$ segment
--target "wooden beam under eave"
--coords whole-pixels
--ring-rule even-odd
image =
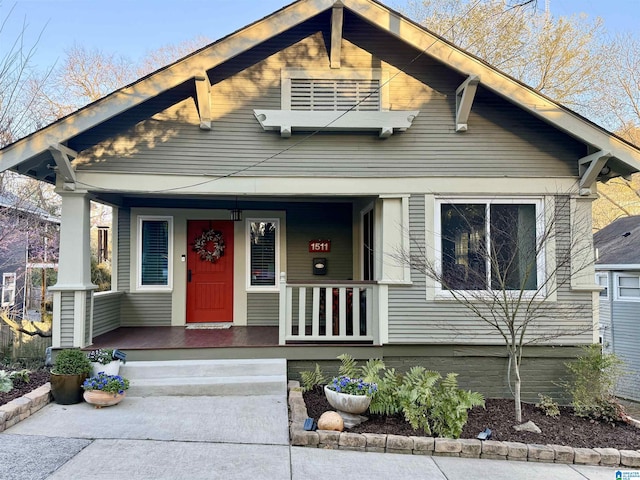
[[[211,103],[211,86],[206,73],[203,75],[195,77],[196,90],[198,110],[200,117],[200,129],[205,130],[212,130]]]
[[[595,153],[582,158],[579,161],[580,177],[579,187],[581,192],[585,189],[589,189],[597,179],[607,162],[612,156],[610,152],[599,151]],[[588,164],[588,167],[584,167]]]
[[[49,150],[56,164],[56,173],[60,175],[64,178],[65,182],[74,183],[76,182],[76,178],[75,171],[71,165],[69,157],[77,157],[77,153],[69,148],[59,144],[49,146]]]
[[[341,66],[341,51],[344,11],[342,2],[339,1],[335,3],[332,10],[331,27],[331,36],[330,67],[333,69],[339,69]]]
[[[467,131],[468,127],[468,119],[472,105],[480,80],[478,76],[474,75],[470,75],[458,88],[456,91],[456,132],[460,132]]]

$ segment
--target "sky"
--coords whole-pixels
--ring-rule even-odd
[[[9,18],[0,32],[0,58],[25,23],[27,45],[36,44],[37,51],[32,61],[32,67],[44,69],[63,59],[65,50],[76,44],[81,45],[90,50],[97,49],[109,54],[123,55],[137,63],[146,53],[167,45],[173,45],[202,36],[214,41],[289,4],[292,0],[10,0],[0,0],[0,21]],[[547,0],[551,11],[554,16],[584,13],[590,17],[601,16],[609,32],[638,32],[640,25],[640,0]],[[396,10],[402,4],[402,0],[382,0]],[[539,9],[545,8],[546,0],[537,0]]]

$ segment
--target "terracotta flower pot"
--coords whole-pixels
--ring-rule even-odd
[[[97,408],[102,408],[102,407],[115,405],[121,402],[126,396],[126,392],[121,394],[115,394],[98,390],[91,390],[89,391],[85,391],[83,395],[86,402],[93,405]]]

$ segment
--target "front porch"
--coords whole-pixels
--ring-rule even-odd
[[[166,360],[268,358],[284,358],[288,360],[334,360],[339,355],[346,352],[356,355],[360,358],[373,358],[382,354],[382,347],[348,342],[322,343],[303,343],[279,345],[279,328],[267,326],[234,326],[224,329],[188,329],[182,326],[174,327],[120,327],[94,338],[92,344],[85,349],[110,348],[117,348],[125,351],[128,360],[137,361]]]
[[[89,195],[81,192],[65,192],[63,196],[63,214],[68,221],[63,226],[61,247],[61,273],[54,291],[54,347],[89,347],[115,338],[101,335],[122,333],[121,328],[158,327],[167,335],[159,348],[187,348],[194,341],[199,349],[208,347],[199,341],[211,334],[215,337],[209,348],[255,348],[296,344],[353,344],[382,345],[388,338],[388,290],[391,285],[410,284],[409,268],[389,261],[390,256],[407,245],[408,196],[296,198],[287,200],[249,197],[233,203],[222,197],[210,197],[204,209],[200,198],[176,199],[127,197],[118,199],[121,205],[113,211],[113,260],[112,291],[96,293],[90,280],[88,235]],[[185,326],[208,322],[232,324],[234,332],[183,332]],[[267,336],[256,346],[249,336],[240,333],[244,327],[271,327]],[[228,209],[237,205],[243,214],[238,221],[228,220]],[[154,333],[156,348],[161,333]]]

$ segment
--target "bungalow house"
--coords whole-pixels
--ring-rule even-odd
[[[640,354],[637,346],[640,333],[640,216],[622,217],[594,234],[594,244],[596,251],[595,275],[597,283],[601,286],[599,310],[600,334],[604,352],[616,354],[625,364],[625,369],[628,373],[620,381],[617,387],[617,394],[621,397],[640,402]]]
[[[48,277],[45,271],[57,268],[59,219],[40,207],[7,191],[0,192],[0,278],[2,279],[0,308],[8,312],[14,318],[34,320],[40,320],[41,309],[48,298],[46,291]]]
[[[536,262],[530,288],[535,289],[557,281],[557,254],[569,251],[588,268],[566,268],[560,273],[571,280],[546,297],[552,308],[576,314],[540,319],[537,332],[546,342],[525,351],[523,398],[534,398],[564,371],[563,363],[576,355],[576,346],[594,342],[594,313],[599,289],[594,283],[590,212],[598,178],[628,175],[640,170],[640,150],[374,0],[299,0],[0,150],[0,166],[56,185],[63,202],[59,278],[55,288],[54,347],[114,346],[126,349],[130,359],[286,357],[291,373],[348,352],[358,358],[384,357],[388,364],[400,368],[419,363],[438,370],[460,372],[460,383],[494,396],[508,395],[506,354],[502,337],[459,305],[442,284],[398,259],[398,252],[424,251],[426,257],[462,278],[481,273],[485,278],[470,285],[461,279],[459,289],[490,290],[492,270],[475,257],[478,246],[492,243],[489,227],[509,212],[518,218],[506,232],[521,242],[536,242],[548,217],[561,216],[555,241]],[[89,200],[113,205],[113,292],[95,294],[89,275]],[[466,210],[475,212],[473,225],[455,213]],[[573,252],[574,238],[587,247]],[[458,233],[443,241],[447,229]]]

